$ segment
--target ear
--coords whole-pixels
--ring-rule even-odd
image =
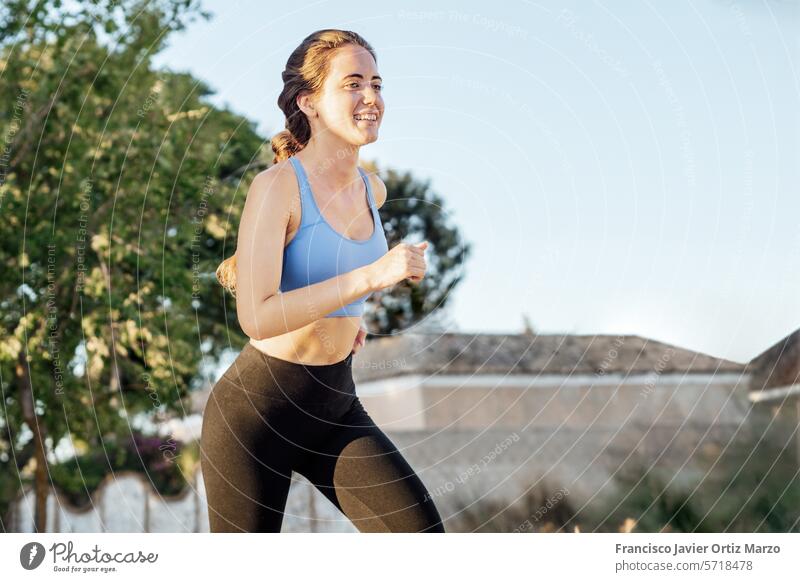
[[[309,91],[303,91],[298,95],[297,100],[297,104],[301,111],[306,114],[307,117],[311,118],[317,116],[317,113],[315,109],[315,105],[311,95]]]

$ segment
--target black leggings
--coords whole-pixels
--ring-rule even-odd
[[[445,532],[440,516],[425,486],[389,438],[374,424],[356,395],[352,372],[352,354],[342,361],[328,365],[303,365],[269,356],[248,342],[240,354],[212,389],[204,412],[200,445],[201,467],[206,491],[211,532],[280,532],[293,470],[305,476],[362,532]]]

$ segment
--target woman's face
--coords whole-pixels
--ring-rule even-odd
[[[384,106],[382,95],[382,81],[378,74],[375,61],[369,51],[358,45],[345,45],[336,51],[330,63],[330,69],[323,85],[321,94],[316,102],[316,109],[319,115],[314,131],[331,132],[346,142],[355,145],[362,145],[377,141],[378,130],[383,118]]]

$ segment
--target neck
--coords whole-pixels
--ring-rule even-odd
[[[346,190],[353,187],[354,179],[359,178],[358,163],[360,146],[350,144],[334,143],[321,143],[312,138],[309,142],[297,155],[309,175],[317,180],[329,185],[337,191]]]

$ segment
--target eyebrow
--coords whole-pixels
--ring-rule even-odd
[[[363,75],[357,73],[353,73],[351,74],[346,76],[341,80],[345,80],[349,78],[354,77],[362,79],[364,78]],[[373,80],[376,79],[383,81],[381,77],[377,75],[376,75],[372,77]]]

